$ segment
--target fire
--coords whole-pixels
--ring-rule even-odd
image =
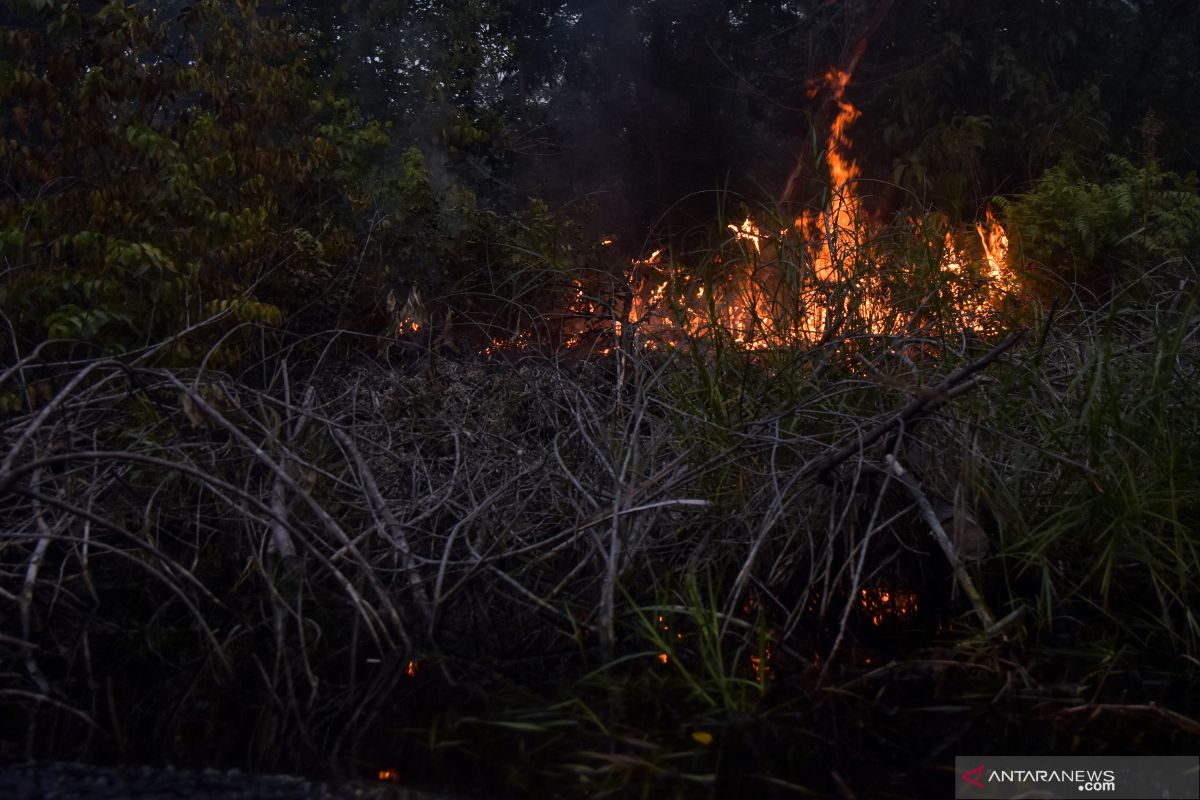
[[[818,267],[829,271],[840,255],[838,250],[857,245],[853,232],[857,229],[861,211],[861,203],[857,195],[855,183],[860,176],[859,167],[850,155],[852,141],[849,136],[849,128],[860,118],[860,112],[845,99],[845,91],[850,79],[850,73],[831,68],[825,75],[825,82],[833,94],[833,98],[839,110],[833,123],[827,143],[826,161],[830,172],[832,200],[823,214],[823,224],[818,231],[823,237],[824,252],[818,255],[818,262],[824,255],[824,264]],[[812,218],[803,215],[796,220],[798,230],[812,229]]]
[[[987,333],[998,333],[990,319],[1005,297],[1014,295],[1019,289],[1016,279],[1008,266],[1009,239],[1004,228],[988,208],[984,221],[976,223],[975,228],[981,247],[982,259],[975,262],[985,268],[973,277],[966,269],[970,260],[963,249],[958,246],[953,235],[947,231],[940,266],[944,272],[974,281],[979,285],[966,287],[967,295],[956,298],[960,319]]]
[[[988,216],[985,223],[976,223],[976,229],[979,233],[979,241],[983,243],[983,251],[991,271],[990,277],[996,281],[1003,281],[1007,278],[1005,269],[1008,259],[1008,235],[1001,224],[996,221],[996,217],[991,215],[991,209],[988,209]]]
[[[572,281],[563,300],[574,327],[564,325],[561,342],[568,347],[586,346],[603,355],[617,348],[652,349],[719,336],[746,350],[811,346],[837,335],[867,334],[888,336],[925,332],[929,321],[920,317],[935,295],[950,300],[937,308],[938,323],[994,335],[1003,326],[996,313],[1020,287],[1009,265],[1009,244],[1005,228],[990,212],[974,228],[978,239],[947,230],[943,243],[930,246],[937,272],[919,308],[902,314],[888,287],[889,269],[900,275],[913,272],[909,265],[899,263],[874,241],[884,228],[868,215],[857,189],[861,169],[853,157],[851,131],[862,114],[845,96],[852,74],[831,68],[809,88],[812,94],[827,90],[837,110],[826,141],[829,194],[824,208],[805,211],[790,221],[766,226],[748,216],[740,223],[726,226],[740,255],[716,254],[703,269],[688,269],[661,248],[632,261],[621,282],[611,287],[590,287],[593,295],[611,296],[608,302],[591,297],[579,279]],[[523,330],[508,338],[496,338],[483,352],[488,355],[530,347],[537,337]],[[421,329],[419,314],[404,315],[410,333]],[[611,247],[615,240],[605,236],[600,246]]]
[[[824,83],[832,93],[838,112],[832,124],[827,143],[826,159],[830,177],[830,202],[821,213],[809,212],[796,218],[794,225],[804,241],[816,243],[809,250],[815,279],[819,284],[834,285],[845,282],[855,270],[848,270],[865,243],[860,234],[863,228],[864,215],[856,184],[861,172],[850,154],[852,144],[848,130],[860,118],[860,112],[844,97],[850,78],[850,73],[830,68],[824,76]],[[843,300],[835,310],[829,302],[814,304],[814,312],[809,334],[812,339],[825,334],[833,321],[832,312],[845,319],[855,311],[850,293],[843,293]],[[865,274],[858,274],[857,278],[864,283],[858,294],[857,312],[869,332],[884,333],[875,327],[876,298],[882,294],[876,280]],[[821,88],[819,83],[809,89],[813,95]]]
[[[751,654],[750,659],[751,667],[756,680],[760,685],[764,685],[768,682],[771,672],[771,663],[773,654],[771,644],[772,643],[768,642],[764,646],[762,656],[756,653]]]
[[[750,242],[756,254],[761,254],[761,245],[764,237],[761,231],[749,216],[748,216],[740,226],[730,224],[726,227],[734,234],[736,240]]]
[[[826,162],[831,190],[825,209],[804,212],[775,236],[749,216],[739,225],[726,225],[735,242],[745,247],[742,260],[712,259],[721,271],[695,276],[656,249],[648,258],[633,260],[628,287],[633,298],[627,318],[614,321],[614,331],[619,337],[630,323],[642,347],[657,347],[659,342],[724,334],[736,345],[747,350],[812,345],[839,329],[884,335],[900,334],[915,321],[895,312],[876,262],[882,259],[869,237],[880,227],[870,220],[856,189],[861,170],[852,156],[851,129],[861,114],[845,97],[851,74],[831,68],[811,91],[829,90],[838,110],[827,140]],[[1008,239],[1003,227],[988,210],[985,220],[976,225],[984,259],[974,259],[948,235],[938,267],[961,287],[954,301],[955,323],[989,333],[996,332],[991,320],[1004,297],[1018,288],[1008,265]],[[782,253],[795,253],[799,276],[788,276]],[[982,286],[973,285],[968,265],[983,264]]]

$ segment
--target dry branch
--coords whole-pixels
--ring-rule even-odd
[[[1027,336],[1027,329],[1010,334],[990,351],[979,359],[954,371],[934,387],[929,387],[918,392],[909,403],[893,415],[864,433],[851,435],[833,447],[827,455],[807,465],[801,471],[802,475],[814,474],[824,480],[834,468],[852,456],[865,450],[893,430],[920,416],[936,410],[947,402],[979,384],[968,380],[973,374],[986,368]]]
[[[953,570],[956,581],[968,597],[976,614],[987,631],[997,625],[981,594],[975,586],[956,550],[953,543],[941,524],[931,503],[916,481],[892,454],[886,454],[885,459],[893,476],[897,478],[910,494]]]

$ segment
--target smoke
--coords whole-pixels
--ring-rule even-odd
[[[437,189],[462,183],[475,189],[483,205],[506,211],[521,207],[534,195],[555,206],[586,210],[585,223],[593,234],[617,237],[623,250],[638,250],[649,240],[714,229],[776,196],[805,140],[808,122],[804,84],[811,71],[797,66],[816,29],[794,3],[730,2],[726,0],[665,0],[617,4],[604,0],[498,0],[487,3],[404,4],[400,3],[353,4],[341,14],[311,0],[293,0],[336,62],[317,67],[335,85],[347,86],[367,115],[393,119],[399,139],[421,146]]]
[[[769,95],[753,85],[730,60],[730,22],[725,3],[673,1],[639,5],[580,2],[568,3],[557,33],[570,55],[549,87],[539,120],[554,145],[553,153],[519,154],[513,165],[514,181],[528,192],[540,194],[557,203],[585,202],[591,207],[593,232],[615,234],[635,250],[649,236],[671,236],[718,223],[717,211],[723,207],[727,218],[737,217],[744,201],[754,205],[769,199],[789,167],[802,112],[789,111],[787,120]]]

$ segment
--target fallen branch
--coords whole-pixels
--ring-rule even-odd
[[[891,417],[880,423],[863,435],[847,437],[828,454],[802,468],[800,478],[815,472],[819,478],[825,478],[838,465],[881,439],[892,430],[916,417],[936,410],[950,400],[979,385],[979,381],[967,381],[973,374],[987,367],[1028,335],[1027,329],[1010,334],[998,345],[978,360],[955,370],[936,386],[920,390],[908,404]]]
[[[994,617],[986,607],[986,603],[967,572],[951,540],[942,526],[932,505],[913,477],[892,454],[886,454],[885,459],[891,472],[908,491],[916,503],[922,516],[929,525],[933,535],[952,567],[956,580],[970,600],[975,612],[986,630],[991,631],[997,627]]]

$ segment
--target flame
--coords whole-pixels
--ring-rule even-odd
[[[991,319],[1006,297],[1016,294],[1019,288],[1016,278],[1008,265],[1009,241],[1004,227],[994,216],[991,209],[987,209],[984,220],[975,224],[975,231],[979,240],[983,258],[973,262],[985,268],[974,275],[967,268],[972,261],[957,243],[951,231],[946,233],[940,266],[943,271],[966,281],[955,300],[961,323],[988,333],[998,333],[998,328]]]
[[[743,241],[748,241],[754,249],[756,254],[761,254],[761,245],[764,237],[761,231],[749,215],[740,226],[730,224],[726,227],[734,234],[736,240]]]
[[[1015,288],[1012,274],[1008,269],[1009,240],[1005,229],[995,218],[990,208],[986,212],[985,222],[975,224],[982,245],[985,259],[989,269],[988,277],[992,284],[1000,288],[1011,289]]]
[[[861,209],[861,204],[855,189],[855,183],[860,176],[859,167],[850,155],[852,144],[848,130],[860,118],[860,112],[845,99],[845,91],[850,79],[850,73],[830,68],[824,77],[826,83],[833,94],[833,99],[839,110],[832,125],[827,144],[826,161],[830,171],[832,199],[829,208],[825,211],[826,223],[824,231],[832,240],[829,244],[830,248],[856,243],[846,239],[852,238]],[[837,253],[827,251],[826,255],[832,259]],[[796,222],[803,225],[802,218]]]
[[[405,675],[409,678],[414,678],[419,670],[419,663],[415,660],[409,660],[406,665],[405,670]]]
[[[810,94],[828,90],[837,110],[826,140],[825,162],[830,189],[825,207],[802,212],[776,234],[750,217],[726,227],[742,250],[740,256],[716,255],[705,270],[691,271],[660,249],[631,261],[622,285],[615,286],[609,303],[589,297],[579,279],[572,281],[564,299],[570,318],[583,321],[561,338],[568,347],[586,346],[604,355],[616,348],[655,349],[689,339],[723,336],[745,350],[812,346],[838,333],[903,334],[928,323],[915,312],[900,314],[877,263],[892,264],[901,271],[910,267],[890,261],[870,239],[881,227],[870,218],[856,189],[862,171],[852,155],[851,130],[862,114],[846,97],[851,72],[831,68],[810,85]],[[990,334],[1000,331],[995,312],[1020,288],[1009,266],[1007,233],[989,209],[975,227],[980,249],[959,242],[957,232],[947,231],[936,261],[939,274],[920,306],[924,308],[935,295],[949,297],[951,318],[941,322]],[[534,335],[520,331],[509,339],[495,339],[484,351],[487,355],[533,345]],[[613,238],[604,238],[600,245],[612,246]]]

